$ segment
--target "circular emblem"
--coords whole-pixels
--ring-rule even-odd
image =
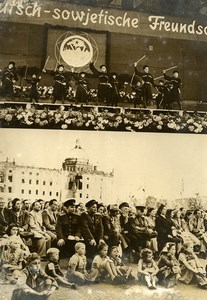
[[[88,69],[88,64],[92,61],[96,62],[98,55],[98,48],[96,43],[94,39],[90,35],[83,33],[66,32],[59,37],[56,43],[55,50],[55,54],[58,64],[64,64],[65,68],[69,70],[75,69],[75,71],[86,70]]]

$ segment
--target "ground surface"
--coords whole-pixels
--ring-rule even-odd
[[[124,300],[128,299],[151,300],[207,300],[207,290],[203,290],[199,288],[195,285],[186,285],[179,283],[175,288],[167,289],[163,288],[165,287],[158,286],[157,290],[148,290],[146,286],[144,286],[138,282],[131,285],[112,285],[108,283],[101,283],[89,286],[79,287],[78,290],[74,290],[67,288],[60,287],[60,289],[54,292],[54,294],[50,296],[49,300],[64,300],[68,299],[73,300]],[[12,292],[15,287],[10,285],[0,285],[0,300],[11,300],[11,296]],[[136,275],[136,264],[132,264],[133,271],[133,275],[137,276]],[[61,262],[61,266],[67,266],[67,261],[65,260]],[[206,261],[202,260],[205,267]]]

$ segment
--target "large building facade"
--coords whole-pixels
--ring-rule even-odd
[[[6,161],[0,161],[0,197],[4,197],[8,202],[16,197],[22,200],[27,199],[32,202],[39,198],[47,201],[54,198],[61,202],[69,198],[76,198],[78,202],[86,203],[90,199],[94,198],[98,201],[109,204],[113,190],[113,171],[109,173],[103,171],[99,171],[96,166],[93,166],[90,162],[87,154],[77,141],[74,148],[69,153],[68,157],[64,161],[61,169],[54,169],[29,166],[17,165],[15,161],[11,162],[7,159]]]

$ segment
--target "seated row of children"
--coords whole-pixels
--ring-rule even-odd
[[[61,270],[59,263],[59,250],[56,248],[50,248],[47,252],[48,259],[44,271],[41,267],[41,257],[36,253],[28,254],[25,250],[21,249],[19,241],[13,237],[2,254],[1,281],[17,285],[19,287],[14,290],[12,300],[33,299],[28,297],[47,297],[57,289],[59,285],[76,289],[78,285],[82,285],[101,282],[106,282],[114,284],[120,284],[142,282],[146,284],[149,289],[156,289],[158,283],[166,287],[171,287],[177,284],[178,281],[186,284],[190,284],[194,280],[200,288],[207,289],[207,282],[206,273],[198,258],[193,250],[193,246],[190,242],[183,245],[178,258],[176,258],[176,245],[173,243],[168,243],[162,251],[157,262],[154,260],[152,250],[147,248],[142,249],[140,258],[138,263],[137,274],[133,275],[133,271],[131,267],[124,264],[120,256],[118,246],[111,247],[108,257],[108,246],[103,243],[98,246],[98,253],[93,259],[90,268],[88,269],[85,244],[81,242],[75,243],[75,254],[70,257],[66,273]]]

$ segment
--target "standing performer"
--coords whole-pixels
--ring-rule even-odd
[[[32,74],[32,78],[30,79],[25,78],[25,81],[31,85],[30,92],[29,97],[30,95],[30,99],[31,103],[33,100],[33,103],[38,102],[39,97],[38,86],[39,81],[40,83],[41,76],[36,77],[38,76],[36,74]]]
[[[152,101],[152,86],[156,86],[154,84],[154,80],[152,74],[149,73],[149,66],[147,65],[143,66],[143,72],[138,71],[137,68],[137,63],[134,64],[135,68],[135,75],[137,75],[141,77],[143,81],[144,82],[142,87],[143,89],[143,99],[146,106],[148,103],[148,102]]]
[[[109,83],[109,74],[107,71],[106,65],[101,65],[100,67],[100,71],[98,71],[95,67],[93,62],[91,62],[90,65],[90,69],[93,73],[93,74],[99,78],[98,91],[98,100],[99,100],[106,103],[108,106],[111,102],[112,85]]]
[[[181,102],[180,95],[181,91],[180,90],[182,83],[181,79],[177,76],[179,76],[179,74],[178,70],[174,70],[172,78],[171,76],[166,75],[166,70],[163,70],[164,78],[165,79],[169,81],[173,86],[171,92],[171,94],[172,102],[176,102],[178,105],[180,110],[182,109],[181,106]]]
[[[159,80],[159,84],[155,85],[156,89],[157,89],[158,93],[156,97],[156,101],[157,109],[159,109],[163,102],[164,92],[165,89],[163,80]]]
[[[111,74],[110,82],[112,87],[111,88],[111,102],[112,106],[117,106],[118,104],[119,98],[120,100],[119,87],[119,82],[117,76],[117,75],[118,74],[115,73]]]
[[[76,95],[75,97],[77,102],[84,103],[88,104],[88,103],[90,99],[90,89],[88,83],[86,79],[86,74],[85,72],[81,72],[77,80],[78,84],[77,86]]]
[[[10,96],[12,99],[13,101],[14,95],[14,91],[13,84],[18,80],[17,71],[16,73],[15,63],[14,61],[10,61],[7,67],[3,72],[2,77],[2,95],[5,96]]]
[[[57,99],[58,100],[62,101],[63,105],[67,94],[67,80],[66,76],[64,72],[64,66],[62,65],[60,65],[57,67],[57,71],[55,71],[54,75],[55,85],[54,83],[53,98],[53,103],[55,103]]]

